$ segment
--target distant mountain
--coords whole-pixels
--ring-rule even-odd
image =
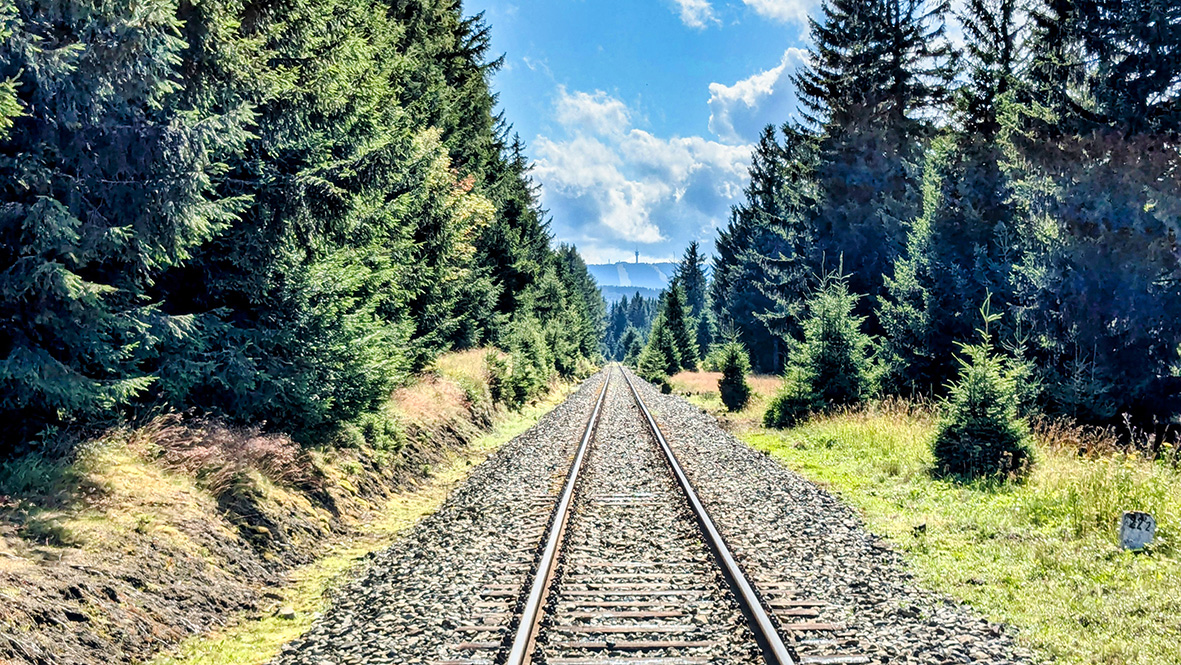
[[[638,287],[649,289],[663,290],[675,274],[676,264],[671,262],[657,263],[636,263],[621,262],[612,264],[588,265],[588,269],[600,287]]]

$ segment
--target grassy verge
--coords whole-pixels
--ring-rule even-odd
[[[791,430],[777,431],[760,428],[761,405],[757,403],[742,413],[728,416],[739,438],[837,493],[862,513],[869,526],[905,552],[917,575],[927,586],[973,605],[992,619],[1017,625],[1022,640],[1043,655],[1067,663],[1142,664],[1181,663],[1181,473],[1173,467],[1114,452],[1095,435],[1063,428],[1046,429],[1038,436],[1038,463],[1024,484],[977,483],[965,485],[931,478],[930,444],[937,424],[929,411],[902,403],[879,404],[865,410],[820,417]],[[1146,510],[1158,518],[1158,539],[1151,551],[1139,555],[1121,551],[1117,544],[1118,521],[1122,510]],[[716,397],[682,375],[673,387],[700,405],[717,410]]]
[[[502,445],[529,428],[542,416],[566,398],[574,386],[563,384],[543,401],[517,412],[509,412],[499,418],[493,430],[433,468],[429,478],[413,491],[396,495],[360,534],[326,548],[324,557],[314,563],[298,568],[289,576],[290,584],[279,593],[273,609],[290,608],[295,612],[294,620],[265,615],[210,634],[189,638],[174,651],[149,661],[151,665],[254,665],[265,662],[275,655],[283,644],[300,636],[309,629],[317,614],[330,606],[330,592],[360,570],[362,560],[370,553],[388,547],[402,531],[438,508],[456,485],[468,475],[469,471]]]

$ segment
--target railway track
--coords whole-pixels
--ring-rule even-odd
[[[486,580],[470,624],[456,627],[457,640],[439,665],[479,665],[541,663],[552,665],[684,665],[712,663],[766,663],[773,665],[857,665],[870,660],[858,654],[829,652],[823,634],[841,627],[816,621],[822,601],[797,598],[792,584],[747,578],[701,501],[625,369],[610,368],[560,491],[551,502],[542,496],[515,538],[520,556],[506,563],[496,580]],[[543,518],[550,504],[548,524]]]

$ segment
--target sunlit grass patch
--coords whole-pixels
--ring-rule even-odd
[[[887,537],[907,553],[917,575],[926,585],[972,604],[993,619],[1018,625],[1021,639],[1045,655],[1067,663],[1181,663],[1181,562],[1178,558],[1181,518],[1181,475],[1176,468],[1135,455],[1093,453],[1100,446],[1086,445],[1087,457],[1047,429],[1038,438],[1038,462],[1024,483],[984,481],[966,484],[933,478],[930,447],[937,421],[928,410],[893,402],[816,418],[788,431],[764,430],[749,418],[738,427],[740,437],[806,476],[834,490],[863,513],[870,529]],[[1158,540],[1149,552],[1137,554],[1119,550],[1118,521],[1124,510],[1146,510],[1158,518]]]

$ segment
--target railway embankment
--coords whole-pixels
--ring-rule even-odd
[[[116,430],[83,445],[68,460],[24,459],[3,468],[0,514],[0,663],[42,665],[143,662],[164,651],[157,662],[256,663],[307,629],[328,602],[326,593],[347,578],[359,559],[390,544],[396,534],[441,504],[450,489],[501,443],[523,430],[569,391],[558,385],[548,401],[513,412],[491,400],[484,351],[444,355],[432,370],[394,394],[388,405],[388,445],[372,446],[360,435],[354,445],[299,446],[283,435],[172,414],[155,418],[141,427]]]

